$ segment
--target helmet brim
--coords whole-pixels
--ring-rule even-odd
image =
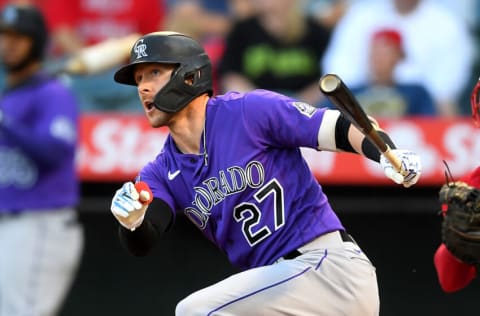
[[[136,61],[133,63],[124,66],[115,72],[114,76],[114,80],[119,83],[129,85],[137,86],[137,83],[135,81],[134,75],[135,67],[140,64],[176,64],[178,63],[167,61],[158,61],[142,60],[140,61]]]
[[[129,64],[124,66],[115,72],[114,76],[114,80],[119,83],[123,84],[136,86],[137,85],[134,78],[134,72],[135,66],[139,63],[135,63],[133,64]]]

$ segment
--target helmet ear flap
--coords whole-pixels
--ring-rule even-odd
[[[479,128],[480,126],[480,79],[479,79],[476,84],[472,91],[470,99],[471,109],[472,113],[472,117],[475,123]]]

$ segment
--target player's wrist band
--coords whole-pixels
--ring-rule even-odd
[[[365,137],[362,142],[362,151],[365,157],[377,162],[380,162],[380,156],[381,154],[375,145]],[[378,131],[379,136],[389,145],[390,149],[396,149],[396,147],[391,139],[386,133],[382,131]]]

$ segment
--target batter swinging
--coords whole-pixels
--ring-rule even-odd
[[[257,90],[244,94],[233,92],[213,97],[210,60],[201,46],[190,38],[179,33],[159,32],[141,36],[132,49],[130,63],[114,74],[117,82],[136,86],[147,118],[153,128],[167,126],[170,132],[163,149],[158,156],[141,170],[135,184],[127,181],[114,195],[110,209],[120,223],[120,240],[135,255],[146,255],[163,232],[173,226],[176,216],[186,215],[209,240],[228,256],[229,260],[244,271],[186,297],[176,307],[175,315],[363,315],[379,315],[379,298],[375,267],[347,233],[301,154],[300,147],[310,147],[319,150],[357,152],[380,163],[387,176],[407,187],[416,183],[420,175],[420,158],[410,151],[394,149],[408,174],[404,177],[397,173],[368,140],[336,110],[319,109],[280,94],[264,90]],[[386,133],[380,132],[391,147],[396,148]]]

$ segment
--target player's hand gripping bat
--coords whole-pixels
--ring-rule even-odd
[[[383,156],[390,162],[397,172],[405,176],[405,170],[402,170],[402,161],[393,153],[388,145],[380,136],[370,120],[357,100],[353,95],[350,90],[338,76],[334,74],[326,74],[320,78],[319,84],[319,88],[350,122],[360,130],[378,149]]]

